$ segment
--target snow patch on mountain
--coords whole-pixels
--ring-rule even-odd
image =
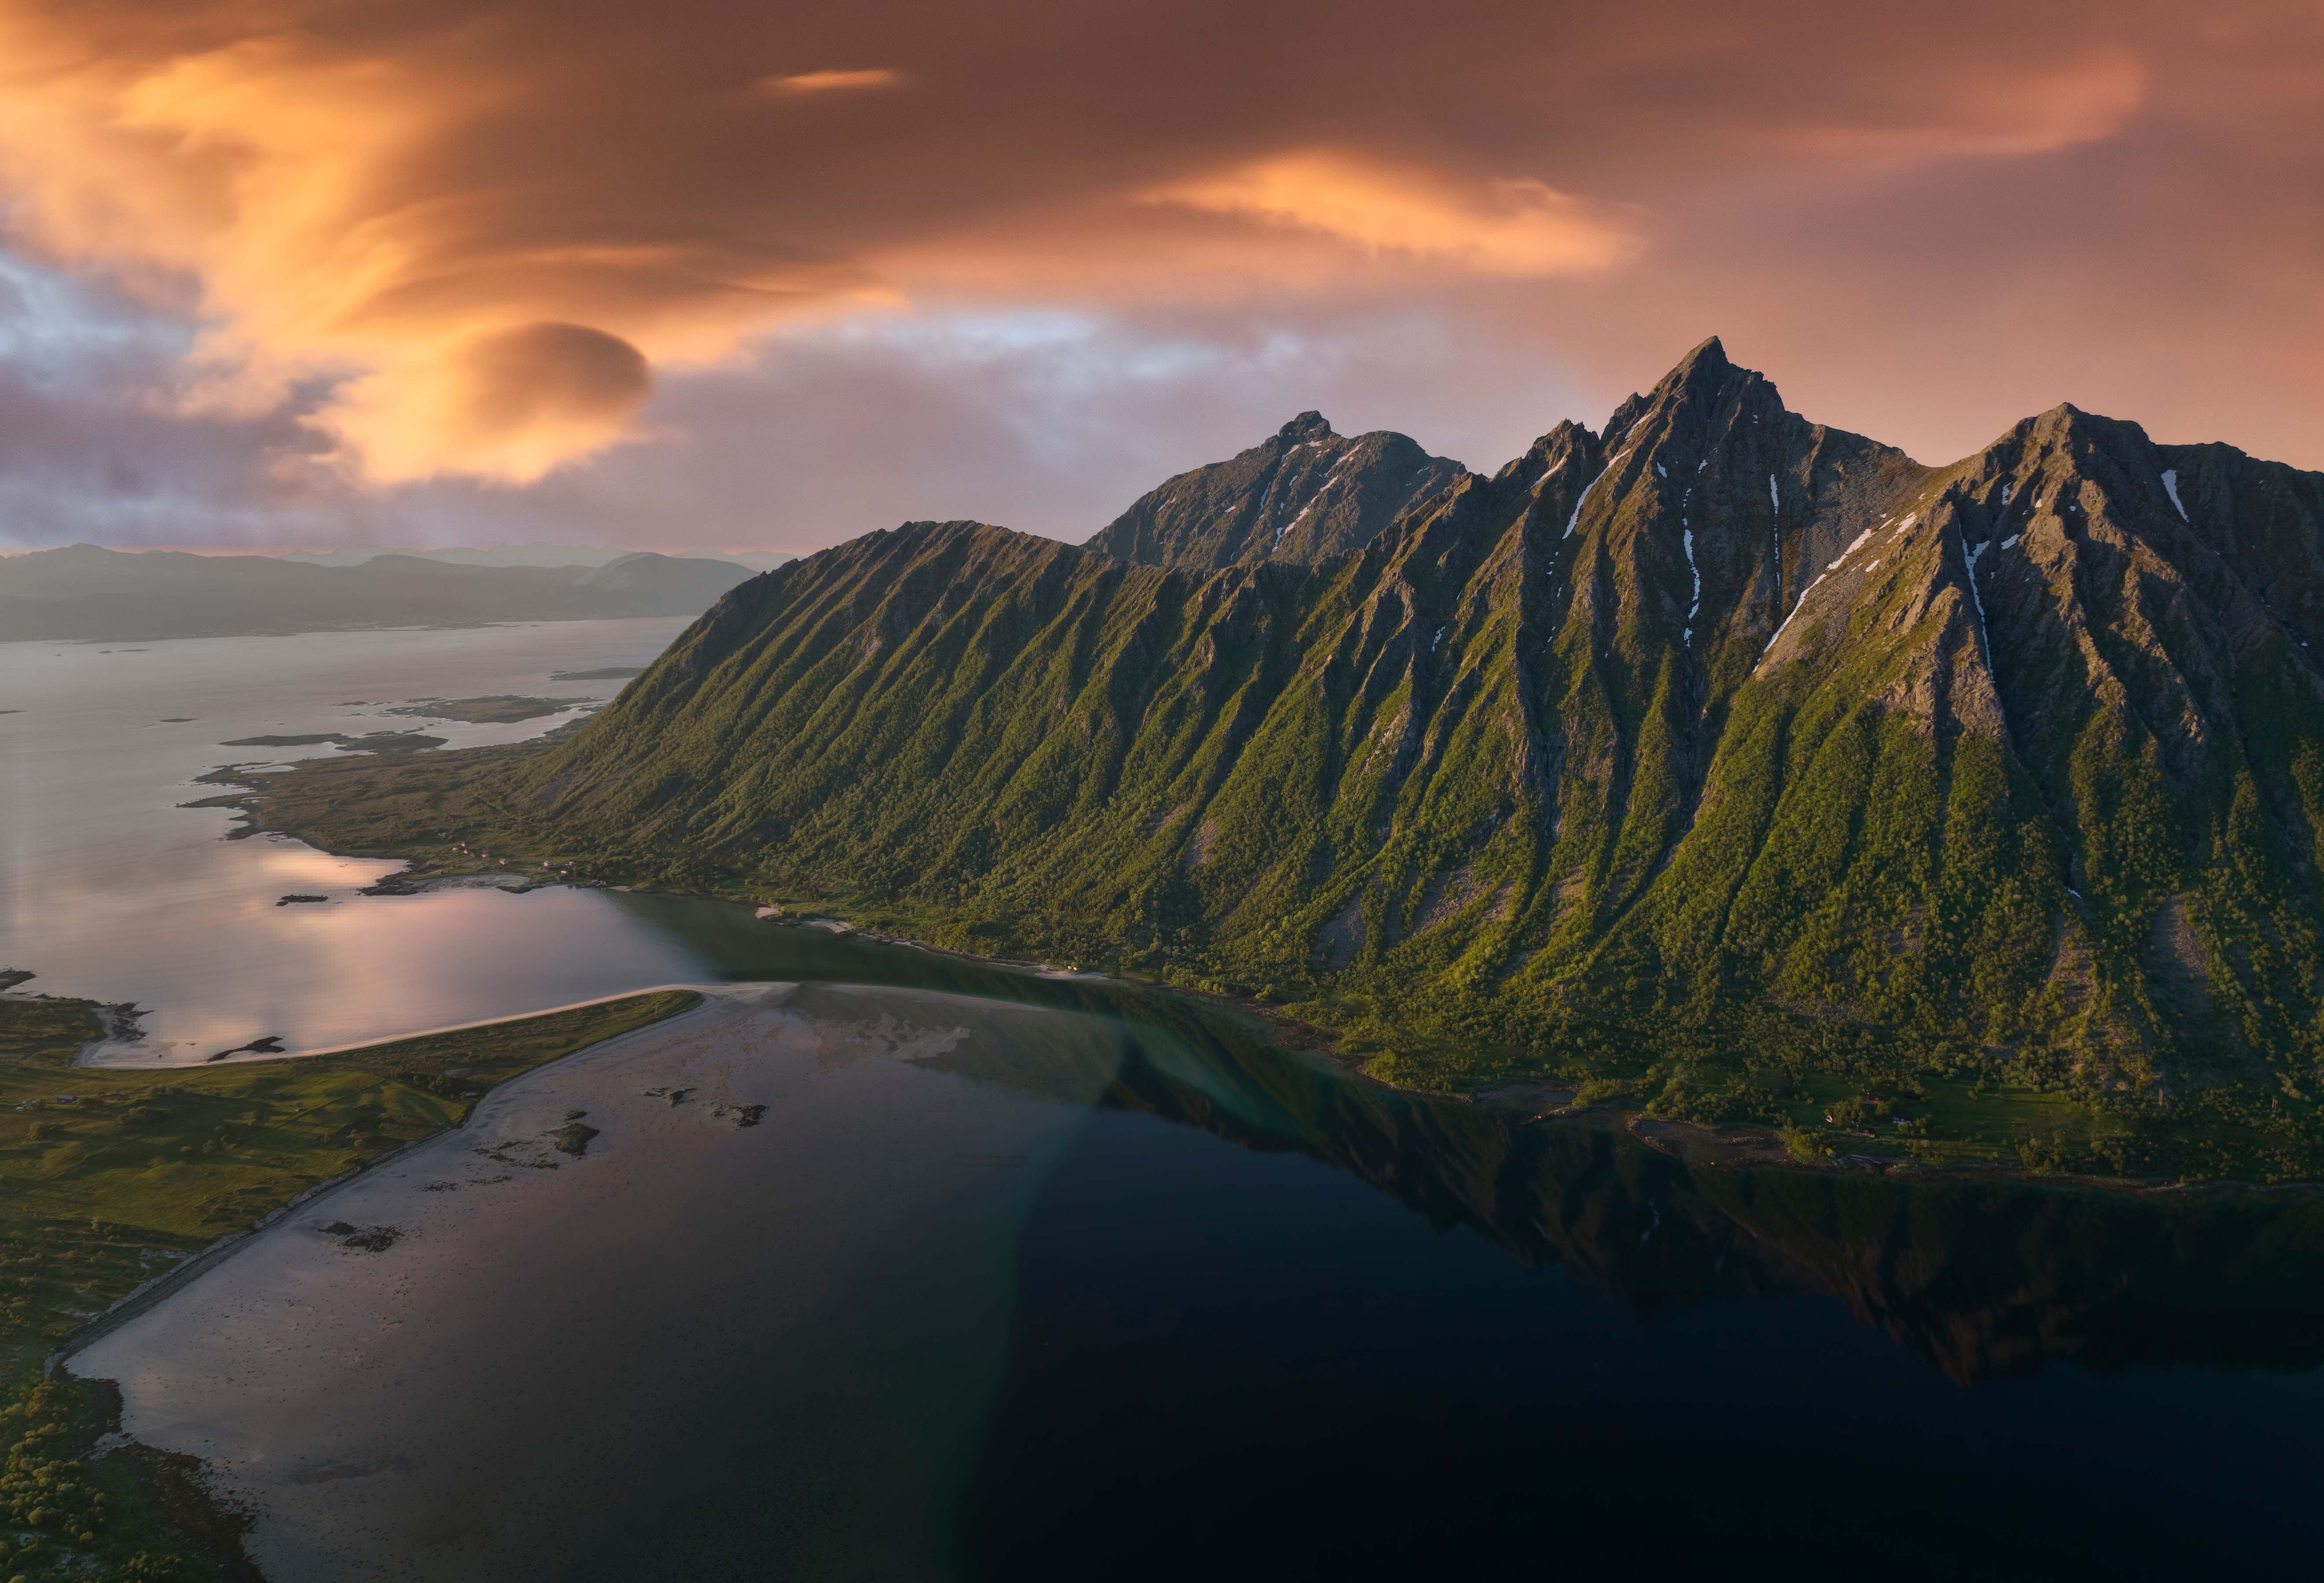
[[[1684,529],[1683,521],[1683,547],[1692,580],[1692,602],[1687,616],[1688,625],[1683,632],[1683,642],[1691,646],[1692,624],[1700,610],[1702,584],[1699,569],[1693,552],[1693,537],[1691,532]]]
[[[1828,570],[1837,569],[1848,556],[1862,546],[1872,537],[1874,530],[1868,529],[1858,534],[1857,538],[1842,551],[1840,556],[1828,564]]]
[[[1579,519],[1584,505],[1598,485],[1630,451],[1627,449],[1618,454],[1582,493],[1571,515],[1563,536],[1570,537],[1576,532]]]
[[[2183,522],[2190,522],[2179,493],[2177,483],[2177,472],[2175,468],[2164,470],[2161,475],[2161,480],[2172,505],[2178,512]]]
[[[1975,576],[1978,560],[1992,544],[1988,541],[1965,551],[1969,586],[1978,616],[1982,650],[1989,669],[1993,662],[1986,616]]]

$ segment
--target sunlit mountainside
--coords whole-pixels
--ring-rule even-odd
[[[964,948],[1100,964],[1274,996],[1384,1052],[1373,1069],[1430,1082],[1499,1070],[1600,1071],[1676,1115],[1752,1116],[1780,1075],[1752,1061],[1851,1061],[2010,1074],[2116,1106],[2226,1106],[2255,1136],[2307,1116],[2321,1054],[2317,841],[2324,828],[2324,678],[2307,646],[2324,630],[2324,478],[2214,445],[2156,445],[2137,426],[2060,406],[1941,468],[1801,417],[1710,340],[1597,431],[1563,422],[1490,478],[1435,461],[1397,435],[1342,441],[1311,413],[1253,452],[1175,480],[1079,549],[974,523],[918,523],[844,544],[738,586],[585,730],[467,782],[500,821],[661,883],[869,908]],[[1407,461],[1420,478],[1393,513],[1319,513],[1334,455],[1386,501]],[[1282,509],[1337,536],[1295,542]]]

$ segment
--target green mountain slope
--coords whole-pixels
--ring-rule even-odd
[[[1594,1075],[1679,1116],[1766,1116],[1803,1070],[1979,1075],[2273,1138],[2309,1126],[2319,1055],[2318,831],[2324,830],[2324,682],[2306,647],[2318,623],[2324,479],[2215,447],[2157,447],[2135,427],[2060,407],[1943,469],[1801,418],[1710,341],[1597,433],[1563,423],[1492,478],[1463,473],[1354,552],[1303,564],[1148,567],[973,523],[916,523],[841,546],[742,585],[573,739],[494,772],[495,818],[632,875],[886,909],[943,940],[1270,991],[1393,1056],[1375,1068],[1429,1082],[1513,1069]]]

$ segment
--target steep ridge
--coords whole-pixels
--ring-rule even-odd
[[[1301,412],[1267,441],[1230,459],[1178,475],[1142,497],[1087,542],[1087,548],[1123,560],[1208,569],[1244,560],[1277,560],[1309,564],[1367,543],[1409,506],[1439,492],[1465,472],[1459,463],[1431,456],[1407,437],[1382,430],[1351,439],[1335,434],[1319,412]]]
[[[1679,1114],[1753,1114],[1801,1059],[1992,1069],[2119,1105],[2228,1104],[2237,1125],[2264,1130],[2319,1081],[2318,831],[2324,829],[2324,704],[2313,661],[2324,479],[2215,446],[2157,447],[2135,427],[2060,407],[1943,469],[1800,417],[1711,340],[1594,432],[1563,422],[1492,478],[1463,472],[1353,551],[1305,565],[1146,566],[973,523],[915,523],[841,546],[742,585],[575,738],[512,771],[500,793],[508,818],[644,878],[905,907],[939,939],[1270,990],[1395,1051],[1434,1050],[1411,1074],[1577,1061]]]

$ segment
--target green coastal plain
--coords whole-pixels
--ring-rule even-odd
[[[0,1417],[0,1578],[203,1579],[238,1575],[238,1518],[208,1496],[196,1461],[137,1449],[83,1461],[82,1455],[110,1421],[110,1387],[37,1374],[40,1360],[135,1288],[317,1186],[464,1120],[482,1096],[515,1075],[698,1004],[693,992],[670,991],[322,1056],[242,1060],[175,1069],[71,1068],[73,1055],[105,1031],[88,1002],[12,995],[0,997],[0,1376],[16,1382]]]

